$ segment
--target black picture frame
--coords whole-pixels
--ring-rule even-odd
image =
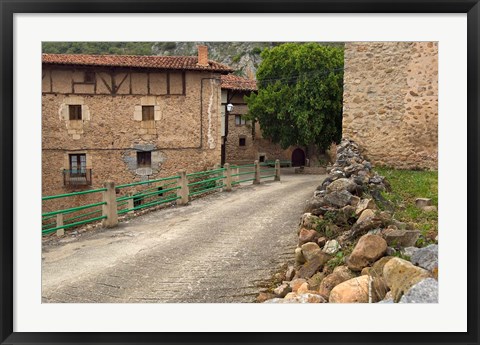
[[[90,0],[80,1],[49,0],[27,1],[0,0],[1,20],[1,71],[0,102],[1,106],[0,127],[1,132],[0,185],[1,200],[0,209],[1,228],[0,235],[1,246],[0,261],[1,288],[0,305],[0,341],[4,344],[198,344],[263,344],[267,343],[280,344],[320,343],[327,344],[478,344],[479,304],[478,298],[479,276],[479,259],[478,250],[480,246],[478,234],[480,213],[478,199],[480,194],[479,181],[479,106],[480,102],[479,73],[479,62],[480,42],[479,27],[480,7],[479,0],[326,0],[232,0],[180,0],[176,1],[148,0],[98,1]],[[14,198],[13,183],[15,176],[13,169],[13,17],[14,13],[238,13],[250,13],[467,13],[468,41],[468,108],[467,150],[468,160],[468,198],[467,203],[468,221],[468,331],[464,333],[319,333],[311,332],[299,334],[295,333],[59,333],[27,333],[13,332],[13,202]],[[348,319],[342,321],[348,329]]]

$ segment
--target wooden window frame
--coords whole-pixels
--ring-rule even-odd
[[[137,151],[137,168],[151,168],[152,164],[151,159],[151,151]]]
[[[245,119],[240,115],[235,115],[235,125],[239,127],[241,126],[245,126],[246,124],[246,119]],[[239,119],[239,123],[237,123],[237,119]]]
[[[69,120],[72,121],[77,121],[82,120],[83,116],[82,111],[82,105],[69,105]]]
[[[71,176],[76,175],[82,176],[86,176],[87,164],[86,165],[87,158],[85,153],[76,153],[74,154],[69,154],[69,172]],[[73,166],[74,156],[75,158],[77,168],[75,170],[80,172],[72,173],[73,169],[74,170]],[[83,161],[82,157],[84,157]]]
[[[154,121],[155,117],[155,110],[154,105],[142,105],[142,121]],[[146,111],[147,110],[149,111]]]

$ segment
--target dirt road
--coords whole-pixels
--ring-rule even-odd
[[[192,201],[190,205],[170,208],[153,212],[120,224],[117,228],[100,230],[80,237],[69,243],[44,245],[42,257],[42,302],[96,303],[149,302],[252,302],[259,291],[258,283],[270,279],[272,273],[283,263],[292,259],[296,240],[296,230],[305,202],[312,194],[325,176],[285,174],[281,181],[244,186],[229,193],[218,193]]]

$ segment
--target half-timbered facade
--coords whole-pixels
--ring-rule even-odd
[[[201,46],[198,56],[129,56],[44,54],[42,58],[43,67],[42,74],[42,195],[62,194],[69,191],[100,187],[107,180],[123,183],[174,175],[181,169],[192,171],[202,170],[221,162],[221,118],[220,109],[221,99],[220,76],[231,71],[230,67],[208,60],[207,47]]]

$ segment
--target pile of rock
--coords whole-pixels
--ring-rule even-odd
[[[381,192],[390,189],[387,181],[372,170],[372,165],[361,156],[357,143],[344,139],[337,147],[335,164],[328,169],[328,176],[314,193],[312,199],[308,201],[298,229],[298,245],[295,251],[295,264],[288,267],[283,283],[271,293],[262,293],[257,300],[267,303],[370,303],[374,302],[425,303],[437,302],[438,298],[438,248],[435,244],[421,249],[414,246],[420,234],[418,230],[413,229],[407,224],[395,220],[389,210],[393,207],[382,196]]]

